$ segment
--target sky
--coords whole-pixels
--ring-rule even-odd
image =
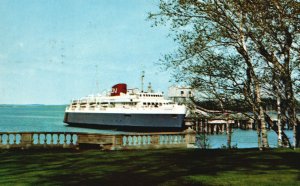
[[[156,64],[163,55],[175,50],[175,44],[171,38],[167,37],[169,30],[164,27],[150,27],[153,23],[147,19],[148,13],[158,11],[158,0],[53,0],[0,0],[0,104],[68,104],[72,99],[94,94],[101,93],[117,83],[126,83],[129,88],[141,88],[141,72],[145,71],[144,90],[150,81],[154,90],[165,91],[172,85],[170,73],[161,69],[163,67]]]

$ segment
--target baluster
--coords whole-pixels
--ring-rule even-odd
[[[77,134],[73,134],[73,138],[72,139],[74,140],[72,141],[74,145],[77,143]]]
[[[143,136],[143,139],[142,144],[145,145],[147,144],[147,136]]]
[[[135,135],[133,138],[133,145],[137,145],[137,137]]]
[[[130,136],[128,136],[128,145],[131,146],[132,144],[132,137]]]
[[[159,144],[164,144],[164,137],[165,136],[161,135],[159,137]]]
[[[123,138],[123,146],[126,146],[127,144],[127,137],[125,136],[123,136],[122,140]]]
[[[4,135],[0,134],[0,145],[2,145],[2,136]]]
[[[138,138],[138,145],[141,145],[142,143],[142,137],[140,136],[138,136],[137,140]]]
[[[165,144],[165,137],[167,136],[163,135],[162,134],[161,143],[161,144]]]
[[[177,135],[177,143],[179,143],[180,145],[181,141],[181,136],[179,135]]]
[[[149,135],[147,138],[147,141],[149,145],[152,143],[152,136]]]
[[[174,143],[173,139],[174,141],[174,137],[175,136],[171,135],[170,134],[169,139],[170,144],[173,144]]]
[[[169,136],[167,135],[165,135],[165,144],[169,144]]]
[[[22,143],[21,142],[21,134],[16,134],[16,139],[15,143],[18,144]],[[18,140],[17,141],[17,139],[18,139]]]
[[[58,134],[53,134],[53,144],[58,145]]]
[[[66,140],[65,138],[66,143],[65,144],[69,145],[69,138],[68,140],[69,134],[65,134],[65,136]]]
[[[78,135],[76,134],[74,134],[73,142],[75,146],[76,145],[78,140]],[[75,139],[74,140],[74,138],[75,138]]]

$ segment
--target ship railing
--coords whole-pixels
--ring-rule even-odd
[[[136,149],[171,148],[185,148],[193,146],[195,143],[195,132],[191,131],[184,132],[170,132],[148,133],[134,133],[112,134],[83,133],[73,132],[0,132],[0,149],[21,148],[21,149],[36,148],[70,148],[79,149],[88,147],[104,149],[109,150]]]

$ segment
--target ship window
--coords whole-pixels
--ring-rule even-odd
[[[143,104],[144,105],[146,105],[145,101]]]
[[[123,116],[127,117],[131,117],[131,115],[130,114],[126,114]]]

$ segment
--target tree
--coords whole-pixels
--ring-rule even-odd
[[[291,59],[299,59],[299,55],[296,49],[299,47],[299,36],[296,29],[300,19],[294,14],[300,9],[292,7],[300,5],[295,1],[290,1],[286,3],[282,1],[271,1],[267,3],[264,1],[245,1],[239,0],[235,1],[215,0],[202,1],[192,0],[174,0],[172,1],[161,1],[160,8],[160,12],[149,16],[155,20],[155,24],[170,24],[175,40],[180,44],[177,52],[166,56],[163,62],[169,68],[177,69],[182,73],[177,73],[176,79],[179,80],[185,79],[195,87],[205,90],[219,98],[225,95],[236,95],[241,98],[244,98],[247,103],[252,106],[255,117],[260,127],[258,127],[259,144],[263,148],[267,148],[268,144],[265,121],[265,113],[263,108],[261,99],[263,83],[264,69],[270,66],[273,71],[279,71],[280,79],[284,82],[286,95],[289,108],[289,117],[294,126],[296,126],[295,122],[294,101],[292,80],[289,69],[290,69],[289,63],[283,65],[279,62],[275,60],[272,51],[283,52],[285,56],[284,61],[288,61]],[[288,32],[293,34],[296,42],[287,43],[289,37],[282,23],[277,23],[278,16],[270,17],[279,11],[284,12],[280,7],[284,7],[288,10],[292,10],[289,17],[282,13],[286,19],[291,19],[290,23],[295,27]],[[272,47],[272,42],[277,36],[281,42],[278,45],[282,47]],[[284,33],[287,35],[285,41],[287,44],[282,44],[281,37]],[[291,52],[298,57],[290,57]],[[280,32],[275,29],[280,26]],[[260,142],[260,134],[262,137]]]
[[[251,0],[246,3],[240,3],[242,9],[244,9],[247,13],[247,20],[245,26],[246,33],[253,42],[256,52],[260,54],[268,65],[272,68],[273,74],[276,74],[274,81],[272,83],[276,90],[277,94],[277,98],[278,102],[282,97],[285,105],[287,105],[286,110],[288,114],[287,119],[288,117],[289,122],[294,128],[294,146],[299,147],[300,126],[297,123],[295,97],[295,82],[299,73],[299,51],[300,19],[299,15],[300,11],[300,2],[293,0],[284,1],[282,0],[258,1]],[[280,107],[277,107],[281,116]]]

